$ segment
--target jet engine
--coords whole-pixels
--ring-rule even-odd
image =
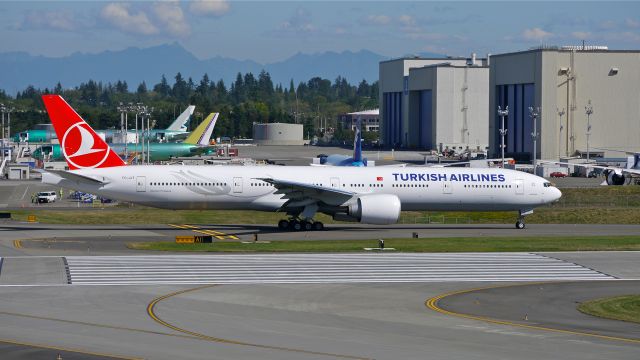
[[[605,171],[607,185],[624,185],[626,180],[626,178],[622,172],[620,171],[610,170],[606,170],[606,173]]]
[[[341,216],[337,216],[339,220],[343,220],[347,217],[362,223],[371,224],[383,225],[396,223],[400,215],[401,205],[399,198],[395,195],[385,194],[373,194],[359,197],[355,203],[348,206],[348,213]]]

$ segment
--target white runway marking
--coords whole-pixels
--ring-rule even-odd
[[[276,283],[381,283],[404,282],[502,281],[608,280],[614,277],[579,265],[535,254],[521,253],[444,253],[440,254],[275,254],[253,255],[173,255],[149,256],[66,256],[72,284],[83,285],[191,284],[253,284]]]

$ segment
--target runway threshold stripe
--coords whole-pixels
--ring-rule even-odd
[[[161,319],[155,312],[155,306],[160,302],[168,298],[187,293],[215,286],[216,285],[206,285],[190,289],[175,292],[158,297],[152,300],[147,307],[147,314],[155,321],[160,324],[173,330],[193,336],[203,340],[220,343],[253,347],[265,349],[308,354],[313,355],[318,355],[337,358],[367,360],[372,360],[372,359],[347,355],[343,355],[330,353],[312,351],[285,347],[260,344],[251,343],[242,341],[214,337],[198,333],[181,328],[171,324]]]
[[[451,296],[469,293],[476,291],[512,287],[530,285],[530,284],[503,285],[469,289],[442,294],[431,298],[425,301],[425,306],[434,311],[447,315],[501,325],[504,325],[529,329],[568,334],[591,337],[607,340],[619,341],[640,344],[640,339],[627,338],[587,332],[569,330],[549,327],[545,326],[531,325],[504,320],[456,312],[446,310],[439,306],[439,302],[443,299]],[[539,284],[546,284],[545,281]]]
[[[437,254],[412,254],[408,255],[360,254],[356,256],[345,254],[246,255],[231,257],[215,255],[135,256],[105,256],[97,258],[84,256],[67,256],[72,282],[77,285],[102,283],[109,284],[153,284],[164,283],[196,284],[305,283],[345,283],[465,281],[514,281],[611,280],[611,276],[576,264],[529,253],[506,254]]]
[[[398,283],[402,284],[409,283],[441,283],[443,280],[435,279],[427,281],[418,281],[410,279],[402,279],[379,281],[381,280],[370,280],[364,281],[361,279],[355,279],[350,281],[345,280],[328,282],[323,280],[315,281],[308,280],[268,281],[264,280],[258,281],[205,281],[201,280],[193,281],[132,281],[128,282],[124,281],[104,282],[105,281],[93,282],[88,281],[77,284],[83,286],[132,286],[161,285],[248,285],[271,284],[383,284]],[[478,282],[503,282],[507,283],[536,282],[544,281],[549,282],[576,281],[609,281],[604,279],[583,278],[567,279],[534,278],[526,279],[475,279],[471,280],[463,278],[458,279],[448,279],[449,281],[462,282],[467,282],[471,281]],[[11,285],[15,287],[28,286],[32,285]]]

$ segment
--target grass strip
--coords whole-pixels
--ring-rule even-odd
[[[601,236],[589,237],[567,236],[523,237],[514,238],[502,237],[469,237],[447,238],[399,238],[385,239],[385,247],[394,248],[400,252],[528,252],[551,251],[617,251],[640,250],[640,235],[638,236]],[[378,247],[378,239],[369,240],[307,240],[273,241],[269,243],[248,243],[224,241],[220,241],[209,244],[177,244],[173,242],[134,242],[126,244],[129,249],[186,252],[363,252],[365,247]]]
[[[593,300],[581,303],[578,307],[578,310],[586,314],[610,319],[619,320],[637,323],[640,323],[640,295],[626,295],[624,296],[620,296],[598,299]]]

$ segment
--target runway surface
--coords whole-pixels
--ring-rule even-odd
[[[176,235],[195,234],[190,230],[161,225],[139,226],[79,226],[12,223],[0,230],[0,358],[9,359],[55,358],[58,352],[65,358],[178,359],[426,359],[594,359],[640,359],[640,344],[582,335],[580,330],[612,335],[630,330],[599,322],[574,310],[577,302],[592,297],[638,292],[640,275],[640,252],[598,252],[471,254],[404,254],[400,253],[348,254],[170,254],[133,252],[123,247],[126,241],[172,241]],[[504,225],[464,226],[400,226],[388,228],[349,226],[316,233],[260,233],[286,240],[324,235],[332,237],[409,235],[415,231],[422,237],[491,234],[514,236],[523,233]],[[426,308],[425,300],[445,294],[481,287],[516,285],[530,281],[572,281],[565,286],[546,284],[467,296],[454,311],[483,309],[475,314],[516,322],[526,312],[531,323],[543,326],[566,324],[573,334],[487,322],[443,314]],[[639,230],[637,226],[615,226],[531,225],[529,234],[629,234]],[[196,225],[200,231],[214,231],[249,239],[255,231],[273,227]]]
[[[326,231],[292,232],[279,232],[275,225],[232,225],[198,224],[112,225],[64,225],[29,223],[22,223],[14,221],[0,221],[0,256],[31,255],[88,255],[99,254],[103,255],[140,254],[140,251],[128,250],[125,243],[140,241],[175,241],[175,235],[212,235],[215,240],[231,240],[254,241],[254,235],[258,234],[260,240],[276,241],[287,240],[373,239],[375,246],[378,239],[401,238],[411,238],[415,233],[420,238],[443,237],[477,237],[488,236],[517,238],[527,236],[609,236],[636,235],[640,233],[640,225],[552,224],[529,224],[525,230],[515,229],[513,225],[500,224],[470,225],[466,224],[454,225],[433,224],[427,225],[400,224],[388,226],[370,226],[358,224],[349,224],[327,225]]]

